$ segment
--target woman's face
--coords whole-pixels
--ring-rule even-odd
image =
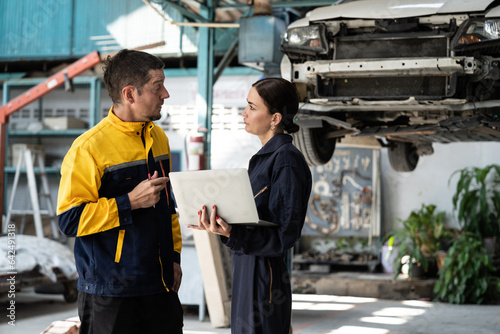
[[[272,137],[273,133],[271,130],[271,126],[273,119],[273,115],[269,111],[267,107],[255,88],[253,86],[248,93],[247,102],[248,103],[242,114],[244,117],[245,129],[248,133],[253,134],[258,136],[261,140]]]

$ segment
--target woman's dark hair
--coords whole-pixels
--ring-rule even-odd
[[[266,78],[258,81],[252,85],[267,106],[271,114],[278,113],[282,114],[282,121],[278,126],[282,125],[284,130],[288,133],[295,133],[301,128],[294,122],[294,118],[298,111],[298,102],[299,100],[297,92],[294,86],[287,80],[280,78]]]
[[[109,56],[105,59],[103,68],[104,72],[103,79],[107,89],[108,93],[114,104],[120,104],[122,97],[122,89],[127,86],[131,85],[137,88],[139,94],[142,94],[142,88],[151,78],[148,71],[152,70],[163,69],[164,65],[163,61],[156,57],[146,52],[124,49],[113,56]]]

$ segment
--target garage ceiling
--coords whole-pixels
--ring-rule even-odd
[[[265,6],[269,4],[274,8],[290,9],[295,8],[300,16],[309,10],[321,6],[325,6],[340,2],[335,0],[315,0],[311,1],[299,0],[280,1],[280,0],[199,0],[142,0],[145,2],[155,6],[159,6],[164,10],[169,6],[176,8],[179,11],[189,20],[197,22],[203,22],[208,23],[207,19],[200,15],[200,11],[209,10],[214,9],[214,18],[213,22],[228,23],[237,21],[243,16],[248,16],[253,14],[253,10],[259,6]]]

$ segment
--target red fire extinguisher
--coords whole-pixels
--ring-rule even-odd
[[[204,144],[204,135],[197,131],[190,131],[187,136],[187,146],[186,144],[187,156],[188,170],[192,171],[195,170],[203,170],[205,165]]]

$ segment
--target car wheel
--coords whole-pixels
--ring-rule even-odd
[[[416,167],[419,159],[419,155],[417,153],[417,148],[413,144],[405,142],[393,141],[389,141],[388,155],[391,166],[395,171],[402,172],[408,172],[413,171]]]
[[[328,138],[328,127],[323,127],[321,128],[303,128],[296,133],[292,134],[294,138],[293,142],[296,147],[302,152],[309,166],[318,166],[326,164],[332,158],[335,148],[336,142],[336,138]]]

